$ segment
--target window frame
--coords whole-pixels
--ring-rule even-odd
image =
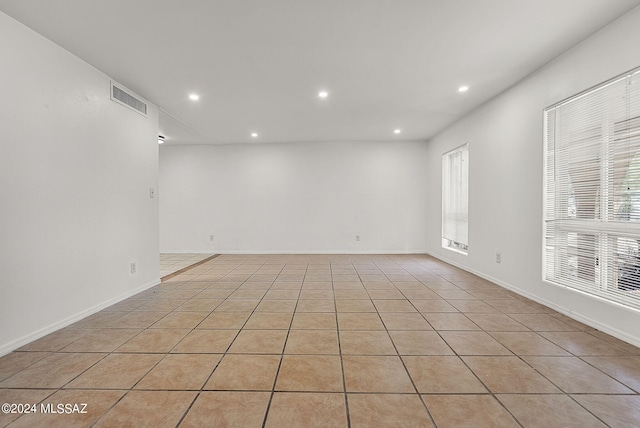
[[[633,212],[634,195],[640,197],[637,177],[640,173],[640,90],[640,67],[615,77],[544,109],[543,114],[544,119],[542,277],[545,282],[579,291],[623,306],[640,309],[640,221]],[[634,269],[633,278],[629,285],[621,280],[627,267]],[[578,199],[588,202],[587,210],[580,210]],[[630,197],[628,202],[623,201],[626,194]],[[588,148],[583,150],[579,147],[586,144]],[[623,208],[629,211],[626,217]],[[626,144],[626,151],[620,148]]]
[[[464,255],[468,255],[469,250],[468,233],[469,211],[469,143],[467,142],[442,154],[442,186],[441,215],[441,242],[442,248]],[[449,166],[453,163],[452,158],[459,153],[461,161],[464,165],[457,176],[452,175],[453,171]],[[458,207],[450,212],[448,210],[452,204],[449,199],[454,199],[457,196],[462,199],[458,201]],[[454,227],[455,231],[447,231],[451,217],[464,217],[452,220],[456,223]],[[447,189],[458,188],[459,194],[451,198]],[[462,182],[451,185],[456,178],[462,180]],[[462,237],[457,239],[449,234],[459,235],[462,232]],[[457,230],[463,226],[464,231]],[[457,222],[462,219],[461,223]]]

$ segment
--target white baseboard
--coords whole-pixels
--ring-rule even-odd
[[[230,250],[205,252],[199,251],[161,251],[161,254],[202,254],[239,255],[276,255],[280,254],[287,255],[356,255],[360,254],[367,255],[392,255],[396,254],[400,255],[413,254],[425,254],[427,250],[341,250],[294,250],[252,250],[248,251],[242,250]]]
[[[158,279],[145,284],[116,297],[100,303],[38,330],[5,344],[0,346],[0,357],[9,353],[31,342],[72,324],[86,317],[96,313],[114,304],[126,299],[150,288],[161,283],[159,277]]]
[[[437,254],[426,252],[429,255],[440,260],[464,270],[496,284],[506,289],[557,311],[569,317],[635,346],[640,348],[640,338],[629,334],[607,324],[602,323],[601,321],[561,306],[554,302],[537,296],[508,283],[502,281],[441,256]],[[566,289],[570,292],[583,293],[577,290]],[[590,298],[596,299],[598,297],[587,295]],[[604,303],[613,304],[605,301]]]

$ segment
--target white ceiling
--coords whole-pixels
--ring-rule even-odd
[[[0,0],[0,9],[80,57],[161,108],[160,131],[170,144],[202,143],[411,140],[425,140],[640,3],[638,0],[173,0]],[[316,96],[321,88],[330,93],[324,101]],[[196,103],[187,98],[193,91],[202,97]],[[456,92],[462,84],[471,88],[465,95]],[[393,135],[395,128],[402,128],[402,134]],[[250,138],[252,132],[260,133],[257,139]]]

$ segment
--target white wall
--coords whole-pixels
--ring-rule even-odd
[[[425,219],[428,202],[424,190],[426,176],[426,142],[358,142],[354,143],[300,143],[227,145],[219,146],[161,146],[160,153],[160,245],[162,252],[287,253],[402,253],[424,252],[427,227]]]
[[[443,152],[469,141],[470,161],[469,255],[465,257],[441,248],[440,230],[438,226],[428,228],[428,251],[432,254],[496,281],[622,339],[640,345],[640,312],[601,301],[542,281],[542,207],[543,185],[543,108],[640,65],[638,46],[640,39],[640,8],[636,8],[512,88],[467,116],[429,142],[426,168],[429,173],[427,190],[430,200],[439,201],[441,197],[441,157]],[[439,204],[430,204],[425,220],[432,226],[441,224],[441,214]],[[495,263],[496,251],[502,252],[502,264]]]
[[[2,150],[0,157],[0,355],[133,293],[159,282],[158,237],[158,199],[149,199],[149,188],[157,186],[158,151],[157,146],[157,108],[151,105],[148,119],[109,100],[110,78],[96,69],[4,14],[0,12],[0,145]],[[137,261],[137,274],[130,275],[129,261]]]

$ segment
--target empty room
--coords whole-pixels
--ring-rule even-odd
[[[53,0],[0,0],[0,405],[0,427],[639,427],[640,419],[640,0]]]

